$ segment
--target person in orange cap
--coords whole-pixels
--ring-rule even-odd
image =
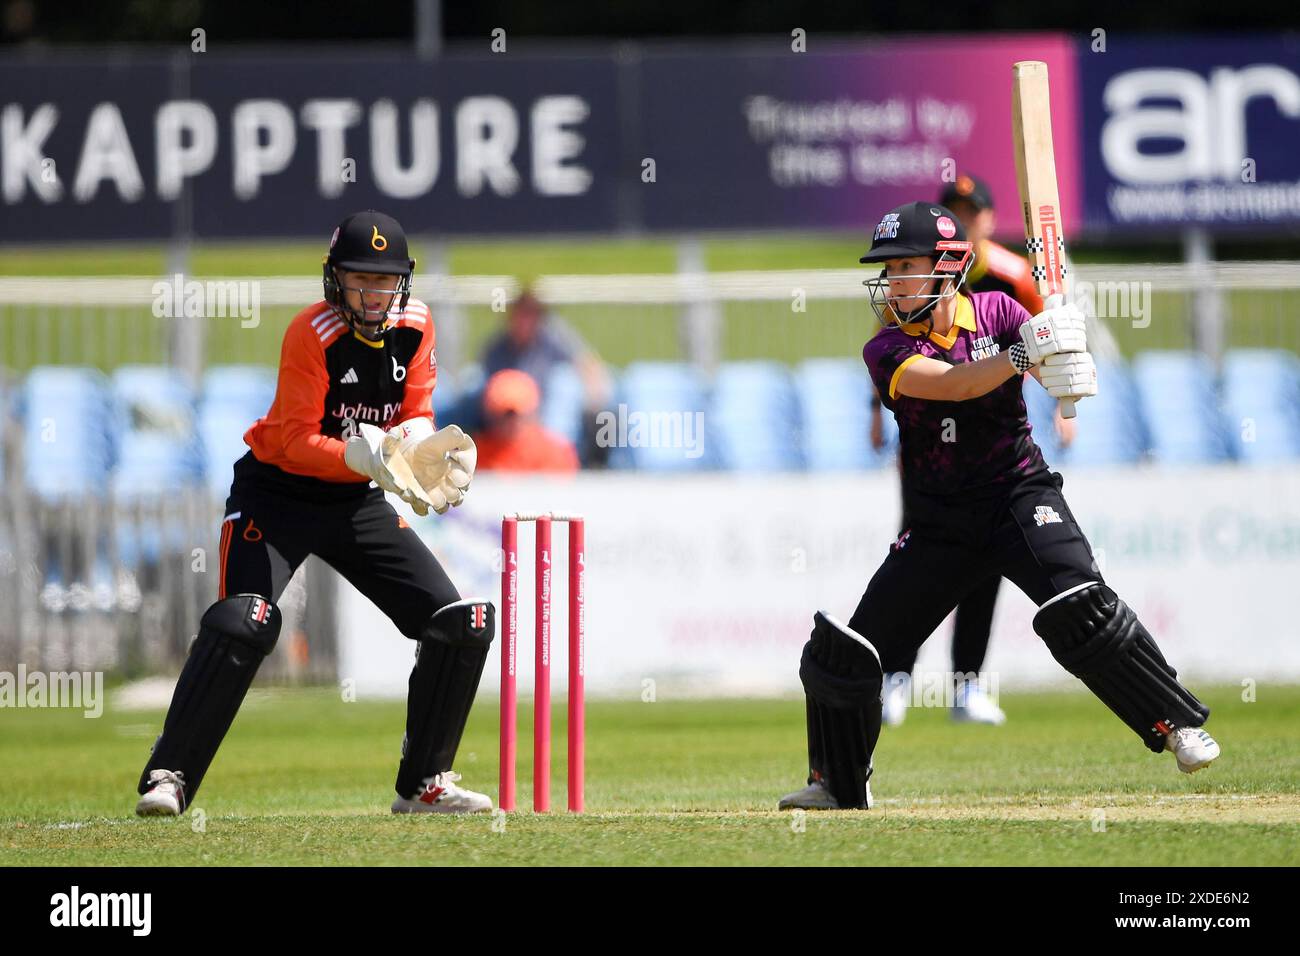
[[[478,441],[478,468],[498,471],[573,473],[579,468],[577,452],[572,444],[544,428],[537,419],[540,402],[540,392],[537,383],[528,373],[515,369],[502,369],[489,378],[484,391],[483,405],[486,427]]]

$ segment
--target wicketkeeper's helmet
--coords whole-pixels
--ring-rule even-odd
[[[373,209],[347,216],[335,230],[331,239],[329,251],[323,262],[324,297],[352,326],[359,333],[371,339],[377,339],[387,328],[390,312],[404,310],[410,297],[415,261],[409,257],[406,236],[400,224],[392,217]],[[361,293],[382,291],[392,296],[384,310],[366,310],[363,301],[361,311],[349,308],[338,274],[339,269],[354,272],[390,274],[401,276],[396,291],[361,289]]]

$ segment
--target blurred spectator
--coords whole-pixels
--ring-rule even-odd
[[[505,328],[487,343],[482,361],[485,375],[489,377],[502,370],[515,369],[526,372],[543,391],[543,397],[552,372],[557,366],[568,364],[576,371],[583,389],[583,424],[582,457],[588,464],[601,465],[608,452],[596,444],[595,413],[608,407],[612,393],[610,376],[602,360],[574,329],[550,312],[541,300],[526,287],[509,306]]]
[[[521,472],[546,472],[573,473],[579,468],[578,456],[572,444],[543,428],[537,420],[540,393],[536,382],[528,373],[514,369],[505,369],[492,374],[484,390],[483,407],[486,427],[476,438],[478,453],[477,465],[479,469]]]
[[[938,201],[955,214],[962,223],[974,248],[975,262],[967,276],[969,291],[977,292],[1000,291],[1014,298],[1032,315],[1040,314],[1045,307],[1037,291],[1030,264],[1024,257],[991,239],[998,225],[991,190],[984,181],[972,175],[962,175],[943,189]]]

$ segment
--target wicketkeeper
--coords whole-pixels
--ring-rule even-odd
[[[437,376],[434,323],[427,305],[410,295],[415,265],[398,221],[372,210],[350,216],[335,229],[323,267],[324,300],[298,313],[284,335],[275,402],[244,436],[251,450],[234,465],[234,479],[221,526],[218,600],[204,614],[175,690],[165,723],[139,782],[137,814],[179,816],[191,803],[262,661],[274,648],[282,622],[276,603],[296,569],[310,553],[321,557],[387,614],[404,636],[416,642],[416,662],[410,675],[406,727],[392,812],[461,812],[491,810],[489,797],[458,787],[451,768],[494,634],[494,608],[487,600],[463,599],[418,535],[387,501],[385,491],[401,497],[421,516],[460,504],[475,472],[475,443],[454,424],[435,432],[431,399]]]
[[[780,808],[869,808],[873,753],[881,728],[882,659],[908,657],[960,602],[994,573],[1010,580],[1039,606],[1032,625],[1057,661],[1076,676],[1154,752],[1173,751],[1180,770],[1191,773],[1214,761],[1221,748],[1202,728],[1210,711],[1184,687],[1135,613],[1104,582],[1087,541],[1062,494],[1062,477],[1049,471],[1029,429],[1020,377],[1029,371],[1054,398],[1080,399],[1097,394],[1096,369],[1087,347],[1084,315],[1073,304],[1059,305],[1034,316],[1002,292],[959,294],[974,256],[960,221],[944,206],[917,201],[890,211],[876,227],[870,251],[859,261],[884,264],[879,276],[867,281],[873,309],[884,327],[864,348],[864,359],[883,400],[898,421],[905,507],[909,522],[874,575],[847,626],[819,610],[799,670],[806,692],[810,775],[807,787],[781,798]]]

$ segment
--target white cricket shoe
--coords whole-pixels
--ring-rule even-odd
[[[882,698],[882,719],[888,726],[898,726],[903,722],[911,694],[911,676],[906,673],[897,672],[885,674],[885,682]]]
[[[150,788],[138,801],[134,812],[141,816],[179,816],[185,808],[184,779],[183,772],[157,769],[151,771],[149,776]]]
[[[1002,725],[1006,720],[1006,715],[996,703],[985,692],[977,682],[963,681],[956,689],[951,717],[954,722],[970,722],[994,725]]]
[[[1166,737],[1166,750],[1172,751],[1175,755],[1179,770],[1190,774],[1208,765],[1220,755],[1220,747],[1209,734],[1199,727],[1183,727],[1170,732]]]
[[[425,789],[414,797],[409,799],[401,797],[396,798],[391,807],[392,813],[466,813],[491,811],[494,807],[491,798],[484,794],[461,788],[454,784],[462,777],[450,770],[424,779]]]
[[[819,778],[799,791],[788,794],[781,798],[778,804],[778,810],[802,809],[807,810],[830,810],[839,809],[838,803]],[[865,784],[867,809],[871,809],[873,802],[869,781]]]

